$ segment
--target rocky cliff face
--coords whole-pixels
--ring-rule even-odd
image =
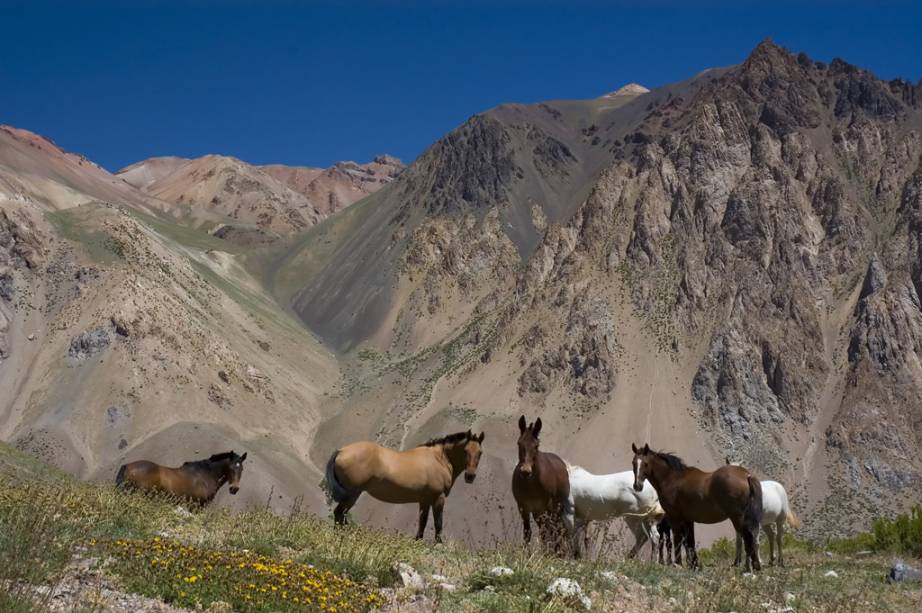
[[[498,109],[478,116],[436,144],[384,195],[392,197],[393,254],[403,262],[394,280],[413,300],[390,305],[406,328],[407,310],[415,308],[415,325],[444,330],[421,346],[443,346],[484,311],[496,313],[495,334],[483,334],[484,365],[471,367],[440,393],[461,405],[471,400],[464,381],[488,381],[490,368],[509,369],[501,393],[515,403],[535,404],[563,428],[573,411],[604,429],[604,415],[623,410],[640,388],[668,390],[676,404],[660,408],[680,421],[688,415],[700,431],[683,436],[635,430],[613,435],[616,440],[645,435],[690,451],[705,448],[718,460],[729,454],[795,489],[802,510],[815,514],[809,529],[851,525],[841,508],[860,513],[877,497],[899,506],[918,498],[922,462],[916,456],[922,434],[922,398],[919,221],[922,142],[922,83],[885,82],[838,59],[825,65],[765,41],[741,65],[662,90],[641,93],[607,117],[601,108],[558,103]],[[676,377],[670,381],[633,369],[650,354]],[[408,348],[389,336],[376,330],[378,346]],[[300,298],[307,304],[315,288],[309,285]],[[642,415],[655,407],[630,409]]]

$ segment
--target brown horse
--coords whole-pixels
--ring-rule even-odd
[[[429,441],[423,445],[406,451],[393,450],[371,442],[358,442],[346,446],[332,453],[326,467],[326,488],[337,505],[333,513],[337,525],[345,525],[346,514],[364,490],[378,500],[396,504],[419,503],[419,524],[416,539],[423,538],[431,507],[435,525],[435,542],[441,542],[443,507],[455,481],[463,471],[466,483],[473,483],[482,453],[483,432],[478,437],[469,430]]]
[[[639,491],[647,478],[656,490],[674,534],[677,563],[682,564],[679,543],[684,541],[691,567],[699,566],[694,539],[694,523],[714,524],[729,519],[744,543],[747,556],[746,569],[761,570],[758,548],[758,535],[762,517],[762,490],[760,482],[742,467],[725,465],[713,472],[706,472],[688,466],[674,454],[652,451],[647,444],[641,450],[632,444],[635,481],[634,488]]]
[[[115,482],[119,488],[166,493],[189,501],[199,506],[203,506],[212,501],[218,491],[225,483],[229,483],[230,494],[237,494],[247,452],[240,456],[233,451],[213,455],[205,460],[186,462],[178,468],[165,467],[149,461],[136,461],[121,466],[118,471]]]
[[[546,546],[552,544],[555,552],[561,553],[563,539],[570,541],[574,536],[574,505],[570,495],[570,484],[566,463],[556,454],[539,451],[539,436],[542,426],[540,417],[533,424],[527,424],[524,414],[519,421],[520,436],[518,440],[519,461],[513,472],[512,489],[523,523],[525,544],[531,541],[531,516],[535,518],[543,542]],[[570,542],[567,546],[575,553],[579,553],[575,542]]]

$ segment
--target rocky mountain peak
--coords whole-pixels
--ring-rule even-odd
[[[612,98],[641,95],[649,92],[650,90],[642,85],[634,82],[631,82],[610,93],[604,95],[603,98]]]

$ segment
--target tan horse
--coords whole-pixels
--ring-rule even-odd
[[[696,567],[698,562],[694,539],[694,523],[714,524],[729,519],[744,543],[747,555],[746,568],[761,569],[758,548],[758,535],[763,513],[762,489],[760,482],[741,466],[724,465],[712,473],[688,466],[674,454],[652,451],[647,444],[641,450],[632,444],[635,491],[640,491],[646,478],[656,490],[660,503],[674,532],[677,563],[681,564],[680,543],[684,542],[688,552],[689,566]]]
[[[533,424],[527,424],[524,414],[519,421],[520,436],[518,442],[519,461],[513,472],[512,489],[523,524],[524,540],[527,545],[532,537],[530,519],[534,515],[544,547],[551,546],[558,555],[568,549],[578,556],[579,550],[575,541],[575,513],[573,500],[570,494],[570,482],[566,463],[556,454],[539,451],[539,436],[542,426],[540,417]]]
[[[120,488],[164,493],[184,499],[201,506],[211,502],[219,490],[225,483],[229,483],[229,490],[232,495],[238,492],[243,465],[248,453],[239,456],[233,451],[213,455],[205,460],[186,462],[178,468],[170,468],[145,460],[132,462],[121,466],[116,476],[116,486]]]
[[[431,440],[421,446],[404,451],[393,450],[371,442],[358,442],[346,446],[332,453],[326,468],[326,487],[337,505],[334,512],[336,524],[345,525],[346,515],[363,491],[381,501],[396,504],[419,503],[419,525],[416,539],[423,538],[430,509],[434,516],[436,542],[441,542],[442,518],[445,500],[458,476],[464,471],[466,483],[473,483],[482,453],[483,432],[478,436],[468,431]]]

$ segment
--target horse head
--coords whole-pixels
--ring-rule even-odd
[[[642,449],[632,443],[632,450],[634,454],[632,465],[634,476],[634,490],[640,492],[643,488],[643,482],[648,478],[649,472],[649,463],[648,461],[650,453],[649,445],[646,443]]]
[[[520,436],[518,442],[519,463],[517,467],[521,474],[527,477],[533,473],[535,464],[539,453],[539,436],[542,425],[541,419],[539,418],[531,424],[527,424],[524,414],[519,421]]]
[[[469,429],[467,442],[463,445],[466,455],[466,466],[464,474],[465,482],[470,484],[474,482],[482,453],[482,445],[485,435],[482,431],[479,436],[474,434]]]
[[[232,451],[228,461],[227,477],[229,485],[229,490],[232,495],[236,495],[239,490],[239,483],[242,475],[243,463],[247,456],[247,451],[241,457]]]

